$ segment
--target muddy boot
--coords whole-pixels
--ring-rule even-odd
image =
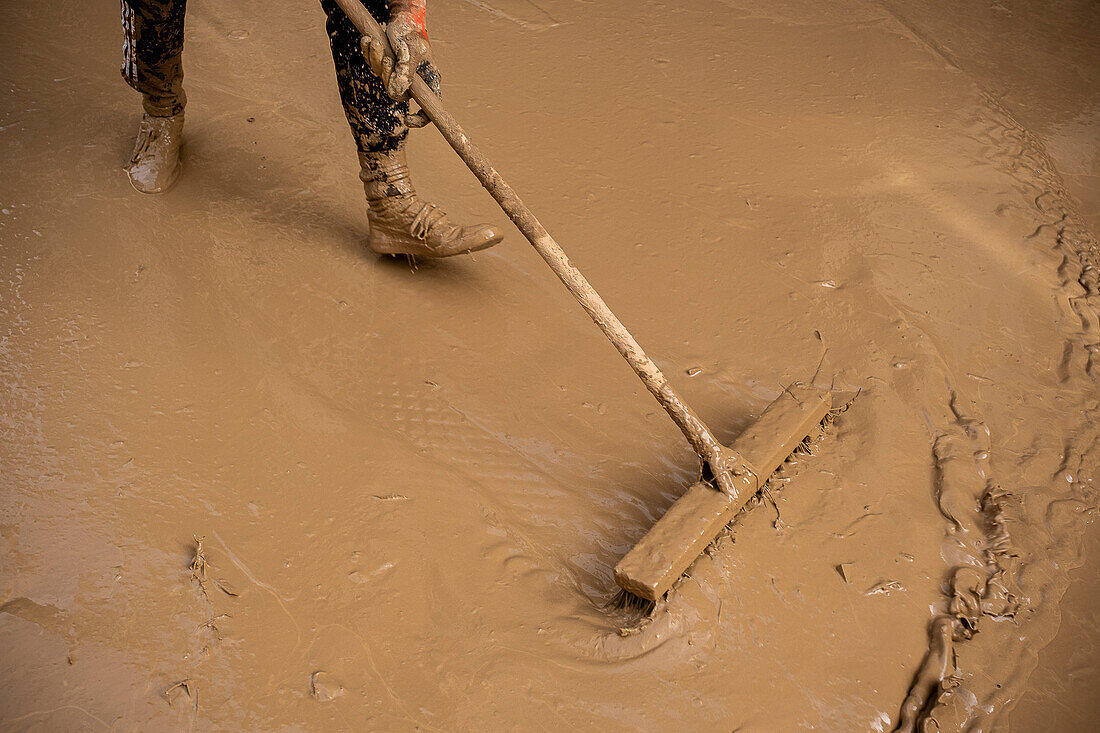
[[[502,241],[503,235],[488,225],[462,227],[451,224],[444,213],[433,204],[422,201],[417,195],[410,180],[404,150],[400,149],[391,152],[379,153],[360,153],[361,173],[368,203],[368,216],[370,227],[369,248],[379,254],[401,254],[434,258],[451,256],[484,249]]]
[[[167,191],[175,182],[181,173],[180,150],[184,117],[183,112],[169,117],[154,117],[146,112],[142,118],[133,153],[126,169],[133,187],[140,192],[148,194],[158,194]]]

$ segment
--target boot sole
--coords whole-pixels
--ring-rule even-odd
[[[405,255],[440,259],[484,250],[501,242],[504,237],[497,237],[481,245],[451,252],[439,252],[426,247],[414,251],[410,248],[380,246],[368,241],[368,248],[373,252],[380,255]]]

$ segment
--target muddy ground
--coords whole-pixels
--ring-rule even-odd
[[[354,150],[339,104],[318,4],[191,1],[185,61],[189,102],[183,180],[163,198],[135,194],[124,173],[140,102],[119,76],[121,29],[114,6],[16,0],[0,5],[0,719],[9,730],[892,730],[910,691],[933,698],[924,713],[942,730],[1090,731],[1100,708],[1100,538],[1096,529],[1100,328],[1095,231],[1100,227],[1100,5],[1084,0],[1029,2],[699,0],[691,3],[497,0],[433,2],[430,22],[450,108],[722,439],[731,439],[794,380],[860,394],[817,447],[774,488],[775,503],[746,512],[648,619],[609,609],[612,567],[692,479],[697,467],[678,432],[515,230],[494,250],[435,264],[380,259],[363,250],[366,221]],[[414,181],[457,218],[508,223],[433,130],[410,139]],[[968,631],[938,667],[934,627],[945,621]]]

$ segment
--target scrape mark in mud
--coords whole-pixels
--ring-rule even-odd
[[[942,730],[960,730],[989,720],[999,709],[1008,693],[1000,683],[994,691],[968,687],[971,683],[960,663],[959,645],[971,639],[979,631],[982,616],[1014,622],[1027,609],[1033,595],[1021,591],[1021,577],[1026,561],[1013,538],[1010,526],[1022,527],[1026,521],[1019,496],[1002,488],[991,465],[991,437],[987,426],[979,419],[963,412],[961,395],[952,390],[949,403],[956,422],[933,441],[934,484],[941,513],[950,523],[943,557],[955,566],[949,572],[950,597],[947,612],[937,615],[930,624],[930,647],[904,702],[896,731],[908,733],[916,730],[926,721]],[[1010,647],[1016,639],[1009,638],[1000,644]],[[1051,537],[1064,534],[1051,527]],[[1066,457],[1076,454],[1067,449]]]
[[[983,536],[971,539],[971,548],[983,551],[968,558],[974,565],[958,565],[952,572],[950,583],[952,593],[948,613],[936,617],[931,624],[929,652],[903,705],[897,731],[914,731],[923,719],[935,720],[942,725],[944,717],[966,720],[978,714],[979,708],[972,704],[976,697],[964,687],[964,680],[958,669],[955,644],[970,639],[978,629],[979,617],[984,614],[998,618],[1013,618],[1019,609],[1016,595],[1005,586],[1015,555],[1004,517],[1003,503],[1012,498],[993,483],[988,483],[979,505],[965,510],[966,502],[960,502],[954,511],[945,511],[945,516],[953,522],[951,532],[966,532],[986,526]],[[943,507],[943,495],[961,494],[972,500],[973,494],[958,481],[967,469],[945,470],[946,452],[942,435],[936,442],[936,463],[940,476],[938,482]]]
[[[936,501],[940,512],[950,523],[943,557],[950,562],[965,563],[952,571],[949,612],[932,620],[929,652],[902,707],[898,730],[914,731],[924,720],[944,731],[983,725],[999,713],[1026,676],[1027,664],[1003,672],[1003,683],[988,689],[968,690],[965,670],[959,667],[958,645],[976,634],[980,615],[1011,619],[1043,609],[1027,607],[1030,601],[1046,597],[1046,589],[1065,582],[1064,571],[1048,574],[1038,570],[1048,562],[1044,557],[1024,557],[1008,528],[1026,526],[1022,495],[1035,505],[1044,505],[1052,556],[1066,556],[1072,566],[1078,553],[1073,549],[1083,524],[1079,515],[1095,513],[1097,504],[1094,492],[1064,500],[1032,486],[1009,492],[994,480],[989,458],[991,440],[983,423],[962,413],[959,395],[952,391],[950,403],[957,424],[935,438],[933,447]],[[1050,248],[1058,255],[1059,302],[1072,335],[1066,339],[1054,371],[1067,390],[1095,385],[1094,362],[1100,340],[1100,300],[1097,283],[1098,247],[1043,145],[991,95],[983,93],[984,108],[971,124],[973,139],[984,147],[984,160],[1010,177],[1043,221],[1025,239]],[[1066,427],[1073,440],[1096,444],[1096,426],[1088,419]],[[958,67],[949,53],[905,22],[906,26],[952,65]],[[1064,461],[1080,462],[1085,452],[1066,447]],[[1067,501],[1074,506],[1069,512],[1060,509]],[[1028,593],[1021,590],[1020,584],[1030,585]],[[966,458],[972,448],[973,463]]]

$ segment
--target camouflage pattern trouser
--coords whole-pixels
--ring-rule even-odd
[[[186,0],[122,0],[122,21],[125,35],[122,73],[129,85],[142,94],[144,110],[154,116],[170,116],[180,113],[186,104],[183,82],[182,56]],[[360,34],[333,0],[321,0],[321,5],[328,17],[327,26],[341,99],[358,148],[362,152],[390,151],[400,146],[407,136],[405,121],[408,110],[408,102],[394,102],[386,93],[381,82],[370,70],[360,48]],[[364,0],[364,4],[379,22],[387,22],[389,15],[389,0]]]

